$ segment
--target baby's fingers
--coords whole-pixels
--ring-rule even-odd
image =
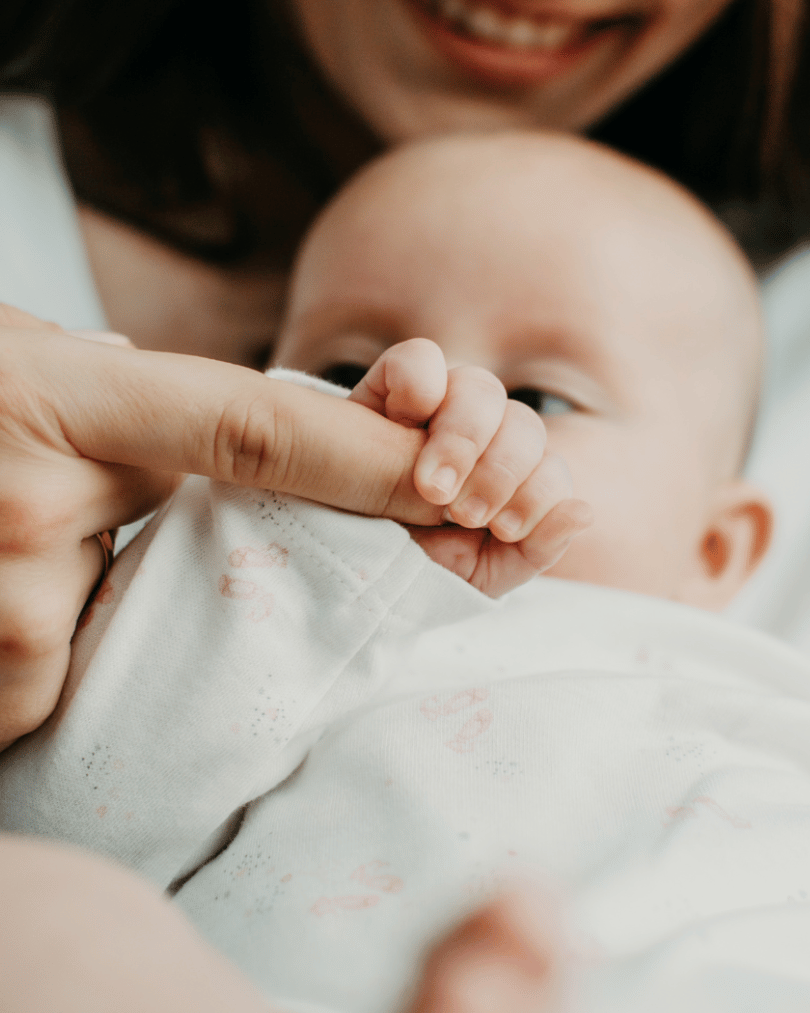
[[[444,400],[447,387],[447,369],[442,351],[434,342],[421,338],[415,338],[392,346],[378,359],[349,395],[349,399],[369,408],[397,423],[414,428],[421,426],[434,414]]]
[[[540,521],[527,537],[520,542],[519,547],[522,556],[536,572],[541,573],[553,566],[565,553],[573,538],[591,525],[593,521],[592,508],[584,501],[571,498],[556,504]]]
[[[497,432],[476,463],[457,497],[447,510],[449,519],[465,527],[483,527],[512,500],[516,492],[538,466],[543,457],[546,441],[545,426],[537,413],[520,401],[507,400],[503,420]]]
[[[573,483],[567,464],[557,455],[548,451],[506,504],[489,522],[488,527],[499,540],[509,543],[517,542],[527,537],[556,504],[573,497]]]
[[[428,441],[418,457],[414,472],[414,483],[421,496],[430,503],[442,505],[453,502],[465,480],[502,425],[507,398],[506,391],[498,379],[486,370],[477,367],[465,366],[451,370],[447,377],[447,393],[443,403],[430,422]]]

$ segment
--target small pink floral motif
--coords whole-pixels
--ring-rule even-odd
[[[248,546],[235,549],[228,556],[229,565],[235,568],[248,567],[262,567],[266,568],[274,566],[287,567],[288,549],[273,542],[265,547],[259,548]]]
[[[453,714],[486,700],[489,696],[489,689],[485,687],[480,687],[464,690],[444,699],[439,696],[434,696],[422,701],[420,708],[421,714],[431,720],[435,720],[439,717]]]
[[[465,723],[454,737],[445,743],[447,747],[459,753],[469,753],[475,748],[475,740],[489,729],[493,720],[493,712],[485,707],[478,711]]]
[[[219,580],[219,591],[222,596],[230,599],[248,601],[254,603],[248,615],[252,621],[259,622],[271,615],[274,604],[273,595],[253,582],[222,575]]]
[[[387,873],[381,873],[382,869],[390,864],[386,862],[375,860],[359,867],[350,874],[350,879],[370,888],[386,893],[399,893],[403,888],[404,884],[400,877]]]
[[[364,910],[375,906],[379,903],[380,897],[369,894],[363,895],[351,895],[335,897],[319,897],[309,911],[319,917],[330,914],[337,914],[342,912]]]
[[[667,807],[665,811],[670,819],[662,825],[666,826],[673,825],[678,819],[693,818],[698,817],[697,805],[701,804],[729,823],[736,829],[751,829],[751,823],[728,813],[713,799],[707,796],[697,796],[692,804],[687,806]]]

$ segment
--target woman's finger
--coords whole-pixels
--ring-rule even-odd
[[[172,473],[194,473],[237,484],[288,492],[332,506],[419,524],[438,524],[441,511],[425,503],[413,487],[413,467],[427,437],[424,431],[405,428],[350,402],[269,378],[243,367],[199,358],[93,344],[64,335],[40,333],[40,341],[12,340],[8,333],[0,337],[0,395],[17,415],[31,442],[64,455]]]
[[[463,483],[497,432],[502,422],[507,399],[506,392],[499,380],[485,369],[466,366],[453,369],[448,374],[447,393],[443,403],[432,419],[429,428],[429,439],[416,464],[414,479],[418,491],[430,503],[441,505],[452,503],[458,495]]]

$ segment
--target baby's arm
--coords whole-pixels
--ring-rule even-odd
[[[508,398],[501,381],[482,368],[463,366],[448,371],[440,347],[426,339],[415,339],[392,346],[377,360],[349,398],[407,427],[427,426],[429,436],[416,461],[413,478],[417,491],[428,503],[445,506],[445,520],[455,525],[438,528],[411,528],[411,533],[430,557],[489,595],[499,596],[552,566],[563,554],[573,538],[592,522],[589,505],[574,498],[570,474],[564,460],[546,450],[546,431],[540,416],[525,404]]]

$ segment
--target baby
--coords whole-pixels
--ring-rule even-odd
[[[534,571],[653,594],[716,610],[727,604],[764,553],[770,531],[770,508],[761,494],[740,478],[758,394],[762,339],[755,278],[739,250],[714,218],[673,183],[612,153],[571,138],[523,135],[436,140],[382,159],[348,186],[312,229],[299,257],[275,362],[352,386],[377,361],[351,397],[371,407],[401,421],[405,404],[424,406],[421,423],[444,394],[444,364],[417,344],[396,345],[417,334],[437,342],[450,364],[474,364],[499,377],[509,396],[542,416],[549,441],[529,417],[504,403],[503,392],[479,374],[431,424],[432,439],[415,467],[416,488],[432,503],[448,504],[447,519],[472,530],[487,526],[498,541],[521,548],[508,557],[513,577]],[[444,533],[417,536],[431,555],[475,581],[474,558],[480,542]],[[510,583],[488,571],[490,592]],[[569,543],[591,520],[595,523],[564,552]]]
[[[357,517],[283,495],[188,480],[159,518],[118,559],[75,643],[72,671],[53,718],[3,754],[0,788],[2,829],[57,837],[103,852],[148,876],[283,1010],[393,1011],[401,1007],[427,941],[467,908],[475,908],[517,874],[537,871],[561,893],[570,916],[572,957],[583,965],[578,1003],[585,1013],[630,1013],[809,1008],[810,994],[807,840],[810,833],[810,674],[806,662],[769,640],[682,604],[721,609],[763,555],[770,527],[769,505],[739,477],[756,400],[762,341],[754,280],[740,253],[711,216],[682,191],[648,169],[582,141],[530,134],[431,141],[391,154],[356,178],[318,221],[301,251],[276,362],[354,387],[350,397],[407,425],[429,424],[412,481],[445,526],[409,531],[387,519]]]

